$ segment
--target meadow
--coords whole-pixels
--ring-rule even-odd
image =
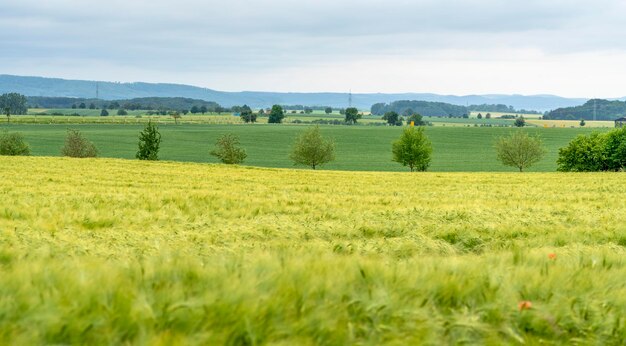
[[[240,124],[234,125],[182,124],[165,123],[159,125],[163,138],[160,156],[165,160],[204,162],[218,162],[209,153],[218,137],[225,133],[234,133],[240,137],[242,146],[249,152],[245,164],[253,166],[293,168],[289,155],[293,141],[308,125],[294,125],[290,124],[276,125],[261,124],[249,125]],[[426,127],[426,132],[433,144],[433,159],[430,171],[512,171],[516,169],[503,166],[497,161],[493,145],[497,137],[508,134],[513,128],[465,127]],[[78,129],[100,149],[101,156],[133,159],[137,150],[138,134],[144,128],[142,124],[0,124],[0,131],[7,129],[23,133],[32,150],[34,155],[59,156],[68,128]],[[336,160],[323,168],[334,170],[390,171],[404,171],[408,169],[391,161],[391,143],[400,136],[402,128],[383,126],[330,126],[322,126],[323,135],[333,138],[336,144]],[[555,171],[558,149],[565,146],[578,134],[587,134],[594,130],[583,128],[528,128],[522,130],[537,134],[543,138],[548,153],[542,161],[529,169],[532,171]]]
[[[35,344],[274,345],[543,344],[576,344],[621,345],[626,338],[626,206],[624,173],[397,173],[292,170],[171,162],[143,162],[134,160],[27,157],[0,157],[0,344]]]

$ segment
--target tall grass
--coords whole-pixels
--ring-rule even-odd
[[[164,162],[157,163],[106,159],[30,158],[0,157],[0,344],[287,344],[541,344],[621,344],[626,338],[626,203],[621,199],[626,190],[622,174],[366,173],[267,169]],[[530,301],[530,309],[519,302]]]

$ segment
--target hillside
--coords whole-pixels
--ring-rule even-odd
[[[97,82],[93,81],[69,80],[54,78],[30,77],[7,75],[0,75],[0,93],[16,92],[29,96],[46,96],[84,98],[89,99],[96,98],[96,88],[98,92],[98,99],[113,100],[146,97],[182,97],[216,102],[225,107],[247,104],[253,108],[266,107],[277,104],[315,106],[348,107],[349,93],[290,93],[245,91],[241,92],[225,92],[187,85],[171,84]],[[399,93],[393,94],[371,93],[354,93],[352,97],[352,105],[364,110],[369,109],[374,103],[388,103],[400,100],[416,100],[447,103],[458,105],[504,104],[520,109],[544,111],[561,107],[575,106],[584,103],[585,99],[571,99],[550,95],[470,95],[464,96],[442,95],[427,93]]]
[[[0,344],[159,344],[163,345],[250,344],[510,344],[569,343],[618,345],[625,339],[626,277],[625,205],[618,203],[607,208],[606,201],[619,200],[626,190],[620,174],[541,174],[366,173],[267,169],[128,160],[0,157],[0,189],[4,203],[0,215],[0,285],[4,299],[0,299]]]
[[[595,114],[596,120],[612,120],[626,116],[626,102],[616,100],[612,101],[600,99],[589,100],[589,101],[582,105],[574,107],[561,108],[553,110],[546,115],[544,119],[573,120],[578,120],[582,119],[589,120],[594,120],[594,112]]]

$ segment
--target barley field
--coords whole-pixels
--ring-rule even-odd
[[[172,162],[144,162],[118,159],[18,158],[0,156],[0,344],[25,345],[32,344],[271,345],[304,345],[577,344],[622,345],[626,337],[626,186],[623,173],[566,174],[562,173],[399,173],[291,170]]]

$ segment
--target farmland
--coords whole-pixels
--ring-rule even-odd
[[[258,124],[254,125],[162,124],[160,130],[163,136],[161,159],[168,160],[202,162],[217,162],[208,153],[218,136],[225,133],[233,133],[239,136],[248,156],[245,165],[288,168],[294,166],[288,157],[293,140],[306,127],[295,125],[276,125]],[[503,166],[497,161],[493,145],[496,137],[507,134],[514,129],[508,128],[466,127],[427,127],[426,132],[433,143],[433,160],[430,171],[514,171],[514,169]],[[68,127],[78,129],[97,145],[101,152],[101,156],[120,158],[133,158],[137,150],[138,133],[143,129],[143,124],[50,124],[46,125],[28,124],[0,124],[0,131],[7,129],[23,133],[32,150],[34,155],[58,156]],[[336,141],[337,159],[323,168],[335,170],[402,171],[407,169],[391,161],[391,143],[401,134],[401,128],[382,126],[322,126],[322,133]],[[570,140],[580,133],[589,134],[593,129],[547,128],[530,128],[522,130],[539,134],[544,140],[548,153],[544,159],[530,169],[537,171],[555,171],[558,149],[567,145]]]
[[[541,343],[620,344],[626,337],[626,282],[626,204],[622,198],[626,191],[622,174],[506,173],[392,173],[294,170],[240,167],[193,163],[145,162],[114,159],[18,158],[0,156],[0,292],[0,344],[8,344],[340,344],[490,344]]]

